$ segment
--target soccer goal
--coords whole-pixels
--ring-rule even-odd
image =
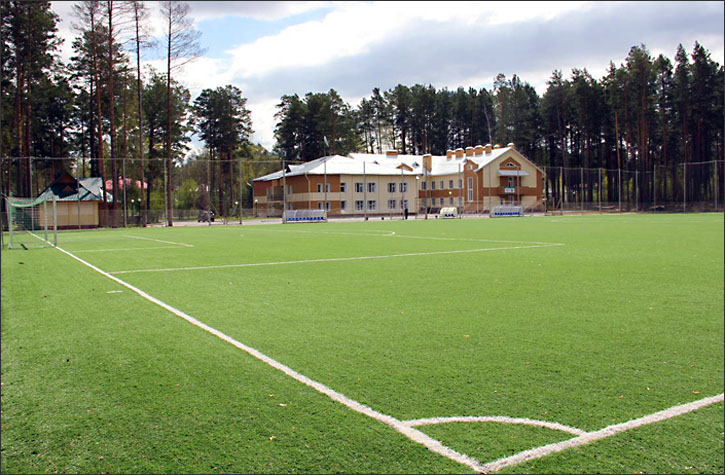
[[[325,210],[319,209],[300,209],[296,210],[285,210],[283,220],[285,223],[292,222],[322,222],[327,221],[327,215]]]
[[[8,243],[8,249],[26,249],[57,246],[57,208],[55,196],[50,200],[42,198],[25,198],[5,197],[7,217]]]

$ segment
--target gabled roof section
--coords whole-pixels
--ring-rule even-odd
[[[99,177],[82,178],[78,180],[73,177],[66,171],[62,171],[57,175],[55,180],[45,189],[37,197],[50,200],[55,196],[56,201],[103,201],[102,179]],[[112,202],[112,195],[106,192],[106,198],[107,202]]]

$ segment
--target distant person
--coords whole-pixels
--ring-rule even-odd
[[[404,219],[406,220],[408,219],[409,211],[407,207],[407,205],[404,209]]]

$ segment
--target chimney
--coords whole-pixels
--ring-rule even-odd
[[[456,158],[461,158],[464,156],[464,152],[465,153],[463,148],[458,148],[455,150],[455,154]]]
[[[486,154],[490,154],[492,150],[492,145],[489,143],[485,145],[485,152]]]
[[[474,154],[477,155],[482,155],[484,150],[484,147],[481,145],[477,145],[474,149]]]
[[[423,168],[429,172],[430,173],[431,172],[432,160],[432,155],[430,154],[424,154],[422,158],[423,164]]]
[[[513,142],[511,142],[507,144],[507,147],[514,148],[515,148],[515,146]]]
[[[386,152],[386,158],[395,158],[398,156],[398,152],[395,150],[389,150],[387,151]]]
[[[473,156],[474,151],[473,147],[468,146],[470,147],[466,147],[465,151],[466,157],[470,157]]]
[[[501,148],[501,145],[500,144],[496,144],[492,147],[495,149],[497,149]]]
[[[446,159],[449,160],[454,156],[454,151],[449,149],[449,150],[446,151]]]

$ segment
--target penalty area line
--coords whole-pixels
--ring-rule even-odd
[[[283,373],[297,381],[310,387],[322,394],[356,412],[367,416],[392,428],[412,441],[421,445],[433,452],[472,469],[477,472],[482,472],[482,465],[474,459],[458,452],[442,444],[437,440],[391,416],[381,413],[346,396],[322,384],[307,377],[257,350],[238,341],[216,329],[167,304],[126,282],[108,273],[67,251],[59,247],[55,248],[75,260],[137,294],[148,301],[157,305],[197,327],[219,338]]]
[[[256,263],[232,264],[209,266],[198,266],[171,268],[141,269],[108,272],[114,275],[134,273],[153,272],[163,272],[184,271],[250,267],[282,265],[314,263],[335,262],[378,259],[383,259],[405,257],[425,256],[495,251],[538,248],[562,246],[565,244],[557,243],[552,243],[548,244],[544,244],[525,246],[515,246],[461,250],[443,251],[416,253],[409,253],[386,255],[363,256],[332,258],[268,262]]]

